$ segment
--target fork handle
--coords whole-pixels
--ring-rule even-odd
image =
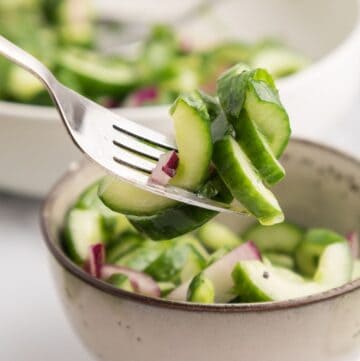
[[[30,72],[42,81],[50,93],[53,95],[53,89],[52,89],[57,82],[54,76],[46,66],[37,59],[27,52],[17,46],[13,43],[8,40],[4,37],[0,35],[0,54],[2,55],[12,62],[15,63],[26,70]]]

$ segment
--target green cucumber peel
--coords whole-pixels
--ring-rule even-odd
[[[214,303],[215,297],[215,291],[214,286],[211,280],[204,275],[203,273],[199,273],[198,275],[194,277],[189,286],[187,294],[187,301],[192,302],[206,304],[210,304]]]

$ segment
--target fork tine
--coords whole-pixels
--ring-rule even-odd
[[[142,172],[151,173],[154,168],[157,164],[145,158],[135,154],[122,148],[118,146],[117,146],[113,156],[114,161],[127,166],[131,168]]]
[[[152,159],[157,161],[161,155],[165,152],[165,150],[161,150],[147,144],[139,140],[135,137],[119,131],[117,131],[114,135],[113,143],[117,146],[131,151],[141,155],[146,156]]]
[[[131,121],[123,117],[117,116],[113,124],[114,129],[130,135],[134,136],[139,139],[144,140],[158,146],[164,147],[165,149],[172,150],[176,150],[176,145],[173,139],[159,132],[153,130]]]

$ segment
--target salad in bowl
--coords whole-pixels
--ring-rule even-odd
[[[178,151],[165,152],[158,162],[154,162],[154,169],[148,180],[163,185],[174,185],[226,203],[237,202],[244,208],[243,213],[256,218],[259,223],[239,234],[214,220],[216,212],[176,202],[140,189],[113,176],[106,176],[86,189],[68,211],[63,234],[64,249],[70,258],[92,276],[124,290],[154,297],[163,297],[172,301],[185,301],[201,303],[236,303],[278,301],[307,296],[338,287],[359,277],[358,240],[355,231],[347,237],[324,228],[314,227],[308,229],[284,221],[284,214],[279,203],[269,188],[285,178],[285,170],[278,160],[288,145],[290,134],[290,122],[286,111],[282,105],[273,78],[266,70],[259,68],[252,70],[240,63],[221,74],[217,82],[217,96],[213,97],[202,91],[180,95],[169,110],[173,120]]]

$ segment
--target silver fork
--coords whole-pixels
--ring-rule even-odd
[[[202,197],[196,194],[174,186],[162,186],[149,182],[149,176],[161,154],[167,151],[176,149],[176,145],[173,139],[161,133],[140,125],[112,112],[59,83],[55,77],[44,64],[25,51],[0,35],[0,54],[30,72],[42,81],[50,95],[68,132],[76,146],[90,158],[115,176],[140,188],[171,199],[192,205],[220,212],[229,212],[244,213],[244,209],[235,204],[230,205]]]

